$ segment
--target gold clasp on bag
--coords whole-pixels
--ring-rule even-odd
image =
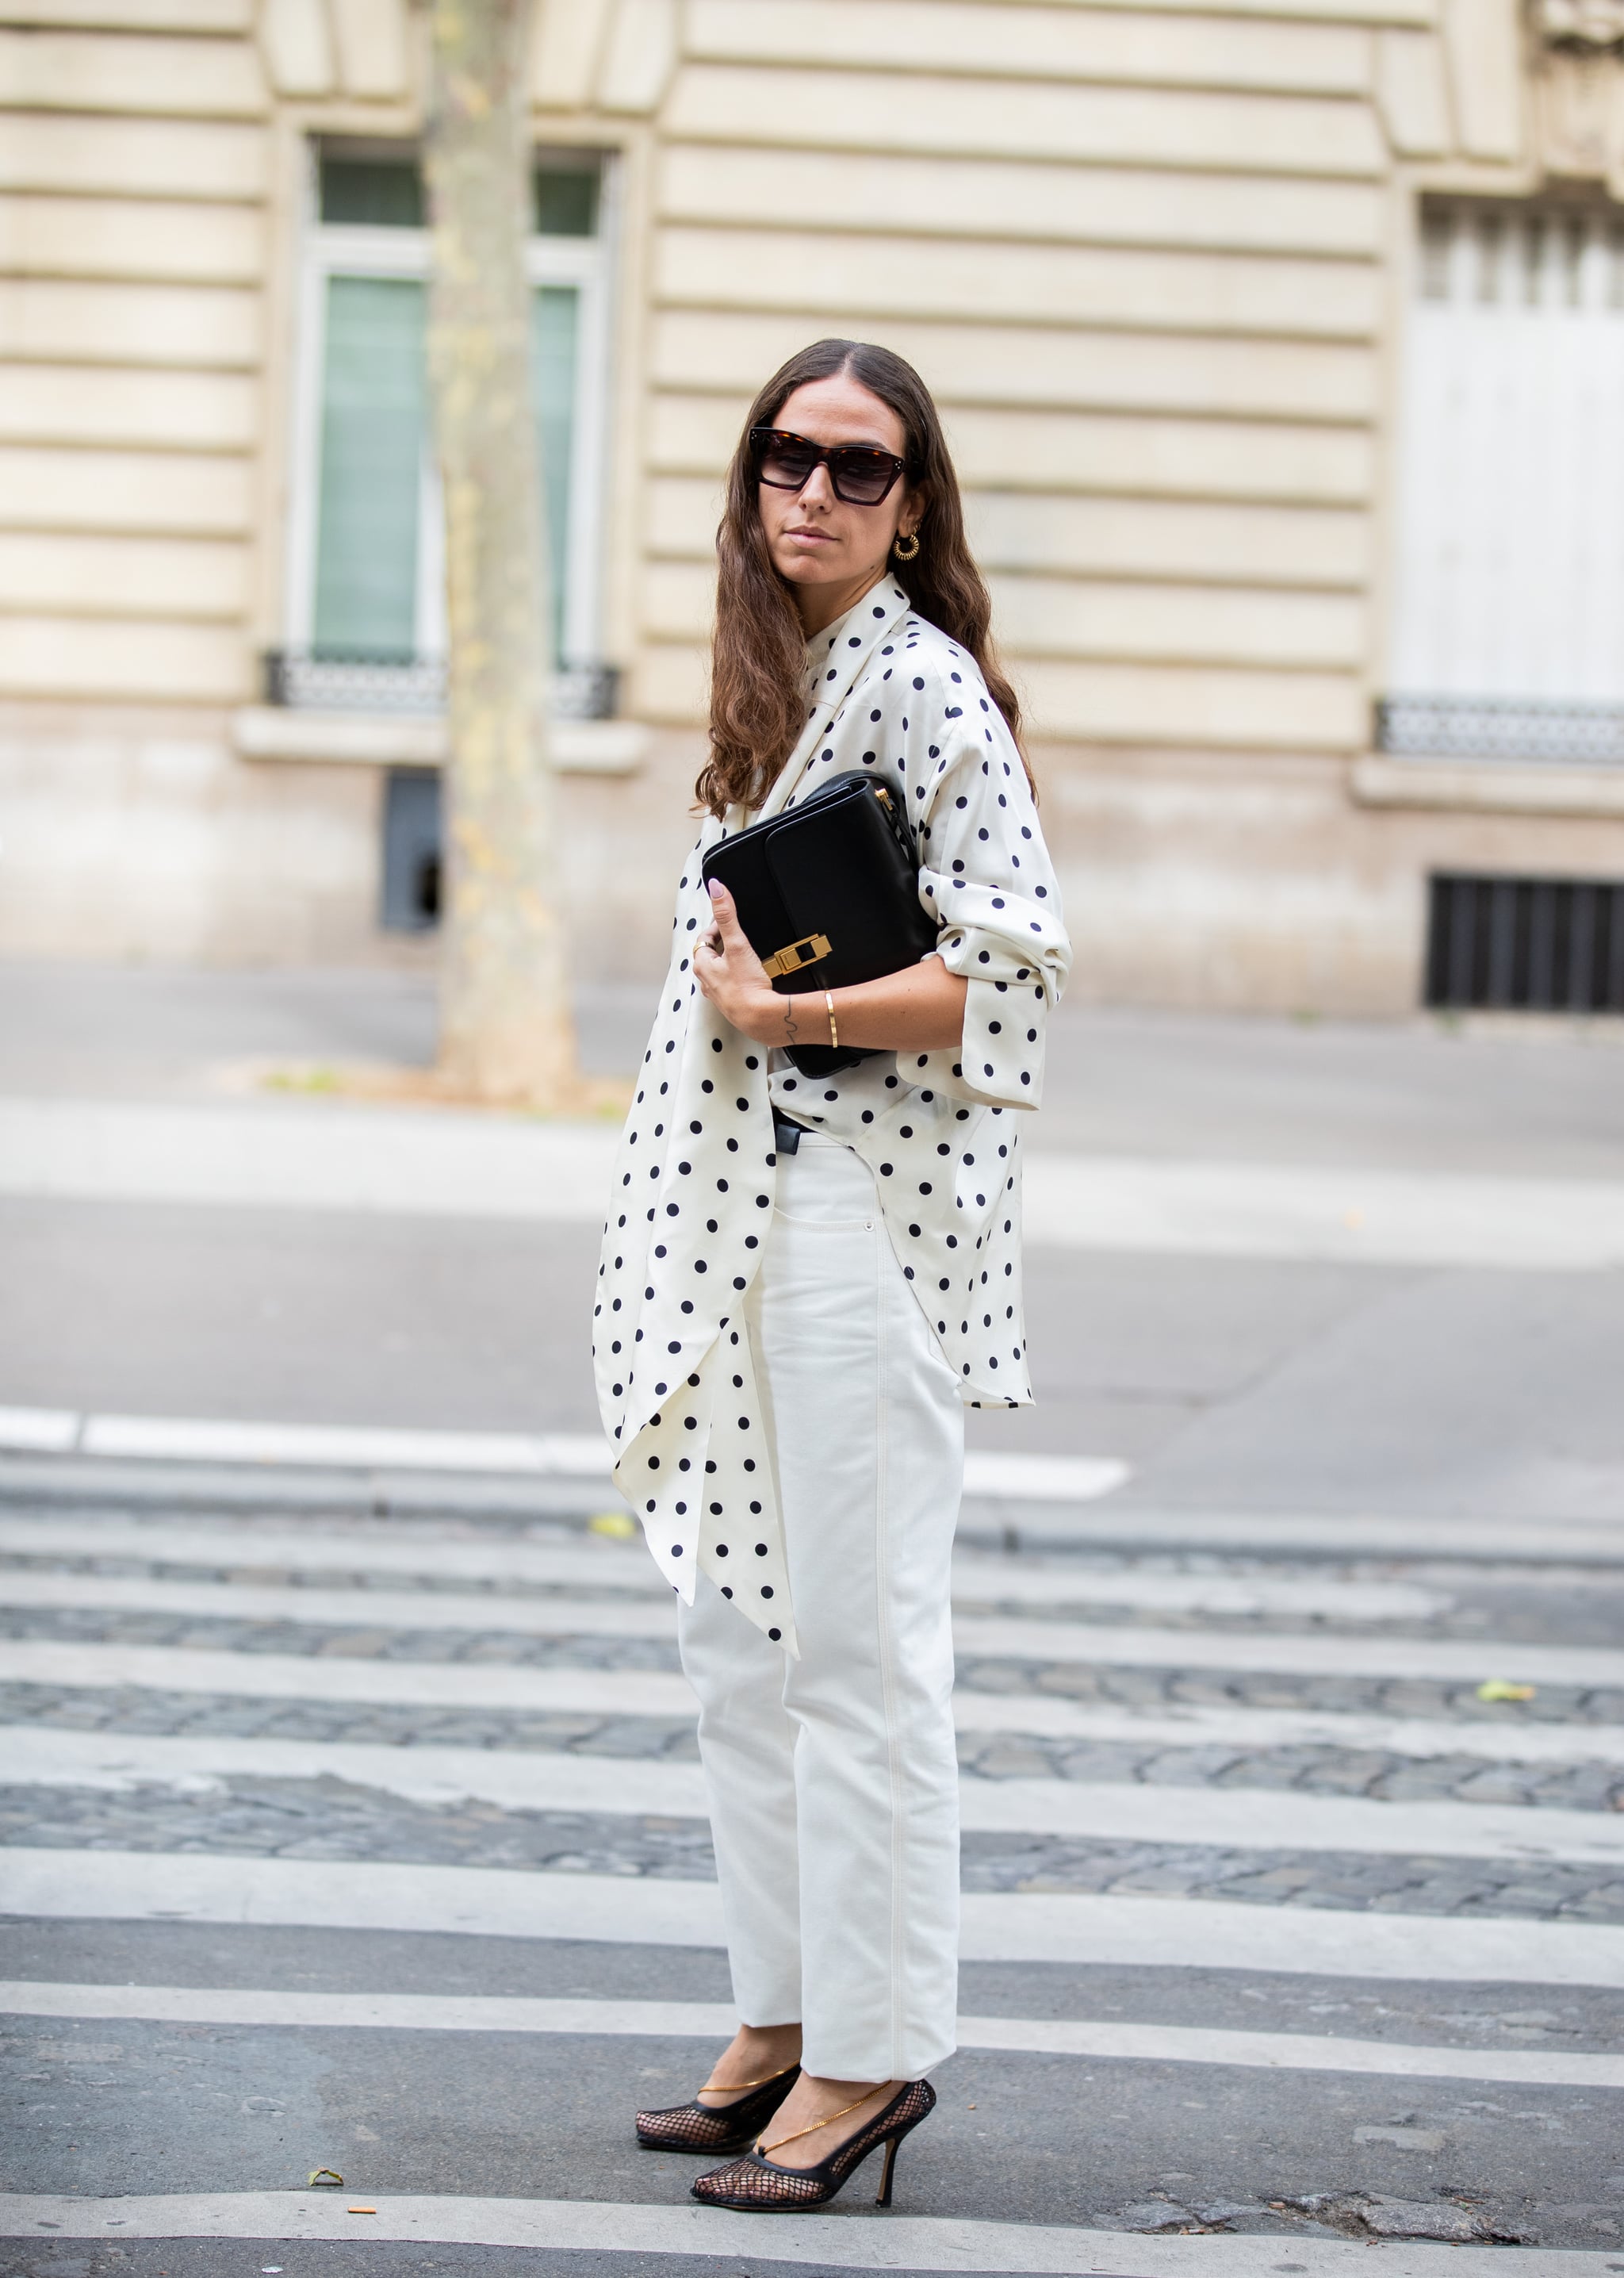
[[[831,955],[831,943],[826,935],[814,933],[786,946],[764,961],[764,970],[768,976],[774,978],[791,974]]]

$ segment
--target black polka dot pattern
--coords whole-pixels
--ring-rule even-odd
[[[709,919],[699,863],[705,848],[756,818],[739,810],[707,822],[679,887],[671,967],[617,1158],[598,1286],[593,1341],[600,1410],[616,1451],[616,1473],[665,1577],[688,1602],[703,1571],[766,1636],[797,1651],[782,1538],[743,1311],[775,1193],[772,1102],[854,1149],[875,1172],[879,1202],[892,1242],[969,1405],[1016,1406],[1030,1402],[1020,1288],[1018,1113],[1041,1100],[1047,1016],[1071,962],[1058,892],[1019,754],[971,658],[914,612],[901,588],[885,583],[807,647],[806,730],[759,813],[776,813],[835,773],[875,768],[904,794],[920,857],[920,898],[939,925],[939,954],[969,982],[963,1044],[949,1051],[876,1055],[810,1090],[789,1066],[730,1028],[699,994],[689,971],[692,936]],[[752,1588],[736,1596],[728,1575],[747,1540]]]

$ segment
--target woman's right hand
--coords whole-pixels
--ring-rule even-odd
[[[760,960],[739,923],[733,897],[718,881],[708,883],[715,924],[699,939],[693,955],[693,972],[702,993],[734,1027],[753,1040],[766,1044],[812,1040],[785,1032],[795,1028],[793,1000],[776,994]]]

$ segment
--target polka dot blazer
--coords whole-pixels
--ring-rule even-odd
[[[759,818],[738,809],[707,822],[679,887],[671,965],[621,1145],[599,1272],[593,1352],[601,1413],[616,1449],[615,1479],[642,1520],[657,1564],[689,1603],[701,1568],[767,1636],[796,1650],[782,1538],[743,1308],[772,1222],[775,1164],[771,1105],[852,1147],[873,1169],[888,1234],[970,1406],[1029,1403],[1020,1288],[1018,1112],[1040,1104],[1047,1013],[1062,990],[1071,959],[1057,889],[1018,753],[972,660],[914,611],[901,587],[885,580],[807,648],[807,726],[759,813],[778,813],[835,773],[871,769],[903,793],[920,856],[919,896],[939,925],[937,954],[969,983],[962,1045],[934,1052],[874,1055],[832,1079],[810,1078],[732,1028],[697,990],[690,953],[710,915],[699,861],[709,845]]]

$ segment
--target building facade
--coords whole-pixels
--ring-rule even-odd
[[[719,480],[754,387],[797,345],[833,332],[887,342],[919,365],[943,406],[1005,654],[1023,690],[1086,996],[1106,1000],[1402,1014],[1424,1000],[1624,1008],[1624,0],[541,0],[532,44],[534,349],[556,597],[557,729],[574,936],[585,970],[627,980],[659,970],[702,732]],[[416,164],[424,27],[410,0],[3,0],[0,32],[0,953],[276,962],[432,956],[442,601],[421,362],[425,239]]]

